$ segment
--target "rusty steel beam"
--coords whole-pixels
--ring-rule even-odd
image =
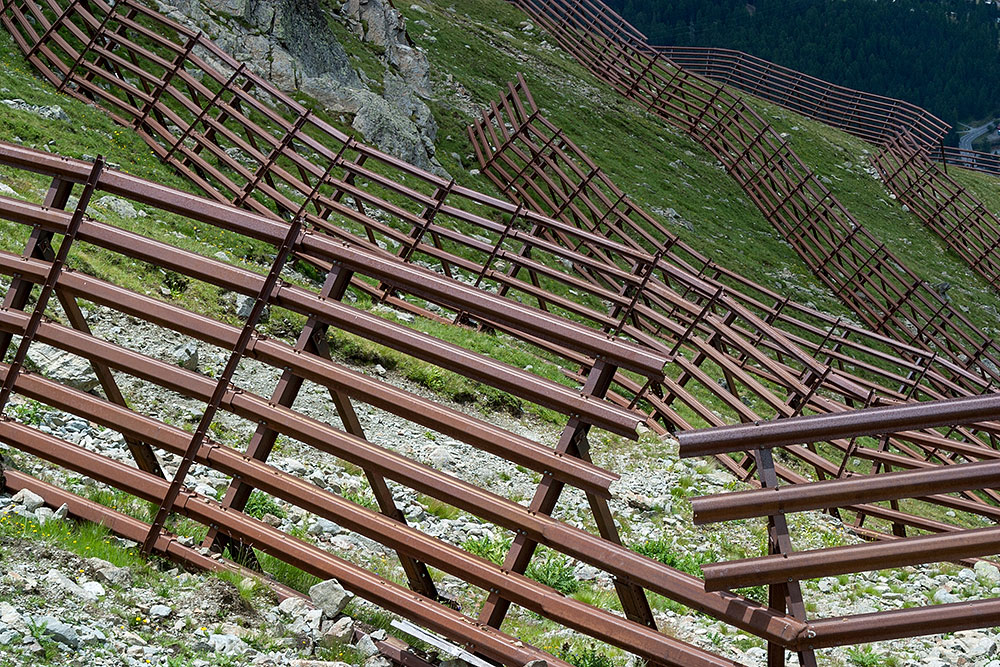
[[[623,547],[540,514],[467,483],[287,409],[269,405],[265,399],[244,391],[225,398],[220,407],[244,418],[265,421],[271,428],[357,465],[375,470],[386,477],[511,530],[524,532],[535,541],[597,566],[705,613],[722,616],[740,627],[760,629],[761,624],[771,636],[788,638],[789,621],[737,596],[722,598],[705,595],[698,580],[673,570]],[[84,358],[101,357],[110,366],[193,398],[208,401],[215,386],[212,380],[201,375],[83,335],[53,324],[42,324],[36,339],[63,349],[72,349]],[[0,314],[0,328],[21,332],[27,317],[16,313]]]
[[[462,637],[485,655],[506,665],[522,665],[536,659],[554,660],[551,656],[491,629],[483,629],[471,623],[459,613],[368,572],[362,568],[240,513],[224,511],[216,501],[184,491],[178,497],[177,511],[202,523],[219,525],[229,534],[238,536],[256,547],[308,572],[324,578],[335,578],[348,590],[387,609],[453,637]],[[0,425],[0,440],[45,459],[151,502],[160,502],[168,487],[167,481],[22,425],[3,421]]]
[[[307,290],[291,285],[281,285],[272,297],[278,305],[308,316],[315,315],[327,324],[394,348],[448,369],[566,414],[586,415],[586,420],[608,430],[633,437],[637,419],[632,413],[604,403],[585,399],[568,388],[518,368],[505,364],[339,302],[319,300]],[[171,247],[136,234],[87,219],[82,225],[81,238],[93,244],[148,261],[241,294],[253,295],[259,290],[263,277],[256,273]],[[53,230],[62,229],[67,214],[55,211],[43,211],[36,205],[6,199],[0,207],[0,217]]]
[[[285,344],[271,339],[259,338],[248,347],[248,356],[278,368],[289,368],[301,377],[358,399],[486,451],[502,456],[541,473],[548,473],[573,485],[604,497],[609,494],[608,487],[618,476],[590,464],[554,454],[551,449],[457,411],[439,407],[427,400],[383,382],[349,370],[322,358],[298,353]],[[239,334],[237,328],[78,273],[63,274],[61,285],[74,294],[165,327],[172,327],[184,334],[220,347],[233,347]],[[43,275],[44,263],[31,263],[0,251],[0,274],[17,269],[26,280]]]
[[[778,512],[797,512],[846,506],[852,504],[923,497],[932,494],[951,493],[973,489],[1000,487],[1000,460],[939,466],[867,476],[863,475],[842,479],[823,480],[808,484],[785,486],[768,490],[756,490],[691,498],[694,524],[703,524],[769,515]]]
[[[823,282],[873,328],[929,351],[933,350],[993,381],[1000,379],[1000,346],[932,290],[859,224],[774,130],[740,99],[713,82],[681,69],[647,44],[644,37],[597,0],[518,0],[514,1],[553,35],[560,44],[601,80],[689,134],[714,155]]]
[[[1000,526],[957,531],[940,535],[927,535],[901,539],[751,558],[703,565],[706,591],[728,590],[740,587],[826,577],[842,574],[886,569],[930,563],[952,561],[996,554],[1000,551]]]
[[[481,558],[465,556],[494,571],[496,582],[505,581],[507,593],[527,608],[542,612],[572,628],[597,636],[648,659],[679,667],[739,667],[739,663],[719,657],[659,633],[655,630],[636,623],[624,623],[614,615],[561,595],[525,577],[508,574]],[[0,424],[0,440],[18,443],[19,448],[147,500],[160,503],[167,497],[170,484],[166,481],[25,426],[8,422]],[[176,511],[205,524],[217,524],[228,533],[235,532],[245,541],[264,551],[280,553],[283,559],[290,559],[297,551],[303,554],[297,562],[312,565],[306,569],[315,571],[322,562],[346,562],[243,514],[224,510],[217,501],[183,490],[177,497]],[[342,566],[336,577],[346,588],[367,599],[378,598],[385,592],[387,582],[383,580],[377,591],[362,591],[354,574],[362,568]],[[412,617],[426,624],[429,620],[413,613],[421,602],[410,593],[410,601],[404,609],[391,609],[383,598],[379,603],[406,617]],[[399,523],[369,511],[370,520],[382,519],[387,528],[404,529]],[[468,563],[463,573],[469,576]]]
[[[1000,394],[987,395],[894,406],[870,408],[842,414],[814,415],[774,421],[687,432],[678,435],[681,457],[702,456],[761,447],[780,447],[801,443],[811,443],[837,438],[848,438],[876,434],[882,434],[955,425],[975,425],[994,421],[1000,417]]]

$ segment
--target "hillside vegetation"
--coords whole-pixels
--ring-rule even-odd
[[[608,4],[646,34],[653,44],[720,47],[740,50],[838,84],[899,99],[923,106],[951,124],[988,117],[998,110],[997,92],[1000,76],[996,66],[1000,33],[997,3],[962,0],[895,0],[891,2],[864,0],[805,2],[798,0],[761,0],[753,3],[734,0],[683,0],[667,2],[656,0],[611,0]]]
[[[645,209],[669,224],[668,208],[677,211],[686,224],[673,224],[671,230],[712,259],[794,299],[838,315],[850,315],[844,306],[817,280],[715,159],[683,133],[641,109],[592,77],[523,14],[502,0],[471,0],[459,6],[446,2],[422,0],[404,7],[411,37],[428,52],[438,98],[433,107],[441,128],[438,155],[451,173],[487,192],[493,188],[485,178],[475,174],[476,165],[465,137],[465,125],[521,71],[543,112]],[[983,330],[996,334],[1000,299],[909,212],[896,203],[876,177],[867,157],[873,147],[847,134],[762,101],[750,98],[746,102],[788,139],[793,149],[859,220],[926,282],[952,284],[949,296]],[[991,176],[974,175],[973,181],[997,183]]]

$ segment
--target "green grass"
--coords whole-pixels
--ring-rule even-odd
[[[471,0],[458,6],[437,0],[420,0],[427,14],[402,6],[413,40],[426,48],[435,79],[453,75],[477,103],[485,104],[498,98],[501,90],[522,71],[535,99],[547,118],[559,127],[607,173],[612,180],[651,214],[671,207],[693,226],[693,231],[660,217],[668,228],[704,254],[766,285],[794,291],[791,296],[832,307],[836,303],[743,193],[740,188],[697,143],[603,85],[562,51],[541,45],[543,40],[554,43],[541,29],[525,34],[518,25],[527,17],[503,0]],[[438,154],[444,166],[464,184],[490,193],[496,190],[484,176],[468,173],[480,166],[473,160],[465,160],[464,168],[449,157],[454,152],[465,158],[473,154],[464,128],[473,120],[455,100],[441,99],[433,108],[442,139]],[[431,27],[414,25],[420,19]]]
[[[284,518],[288,515],[284,508],[275,501],[273,497],[256,489],[251,495],[244,510],[244,513],[256,518],[261,519],[266,514],[271,514],[280,518]]]

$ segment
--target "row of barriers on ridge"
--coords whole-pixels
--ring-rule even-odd
[[[659,295],[656,302],[638,301],[645,285],[635,269],[654,265],[654,252],[641,250],[473,191],[412,167],[346,136],[234,61],[207,39],[130,0],[115,5],[70,3],[64,7],[53,0],[44,4],[11,2],[1,17],[35,67],[69,94],[101,104],[123,123],[136,128],[154,150],[218,201],[228,201],[266,216],[286,219],[309,196],[317,203],[303,212],[309,224],[347,242],[375,251],[388,250],[404,263],[428,266],[450,278],[527,301],[603,331],[649,343],[662,351],[687,347],[689,333],[703,326],[704,309],[675,294]],[[912,381],[932,387],[928,397],[981,392],[998,370],[970,353],[957,340],[934,355],[918,344],[899,344],[891,355],[903,363],[883,385],[900,385],[889,394],[920,397]],[[691,417],[715,415],[687,391],[671,391],[618,374],[611,395],[627,407],[641,407],[664,427],[679,428],[717,423],[715,416],[691,424]],[[427,299],[412,286],[399,291],[357,280],[353,285],[390,304],[442,320],[424,306]],[[797,392],[796,407],[814,400],[824,369],[808,370],[783,340],[772,354],[782,355],[806,381],[782,381]],[[725,389],[720,400],[728,422],[781,415],[783,401],[766,398],[761,415],[752,414]],[[660,343],[630,324],[636,307],[656,308],[677,321],[659,329]],[[573,341],[543,342],[547,350],[589,369],[594,359],[573,352]],[[840,342],[831,345],[852,349],[860,364],[880,365],[879,352]],[[717,383],[695,367],[680,385],[695,381],[720,391]],[[687,416],[658,408],[664,395],[682,400]],[[864,403],[869,389],[840,389],[848,404]],[[715,352],[693,354],[693,366],[712,361]],[[552,244],[542,233],[574,239],[572,243]],[[767,322],[747,322],[746,329],[766,331]],[[840,328],[839,338],[856,337],[855,327]],[[505,330],[506,323],[496,319],[486,324]],[[746,366],[746,359],[738,353],[735,364]]]
[[[712,154],[825,285],[863,320],[866,326],[901,341],[950,358],[987,377],[994,377],[1000,346],[954,308],[859,223],[809,169],[782,138],[742,100],[718,84],[678,67],[645,42],[645,38],[610,9],[595,0],[519,0],[514,2],[555,37],[556,41],[594,74],[624,96],[689,134]]]
[[[842,87],[741,52],[719,48],[657,46],[656,50],[678,66],[849,133],[879,146],[872,160],[887,188],[903,202],[975,272],[996,289],[1000,252],[997,242],[1000,237],[1000,224],[986,206],[947,175],[946,168],[950,165],[1000,176],[1000,156],[944,145],[943,139],[950,126],[923,109],[907,102]],[[917,180],[921,186],[910,187]]]
[[[655,46],[656,51],[683,69],[717,81],[829,125],[875,144],[882,144],[905,132],[923,147],[937,149],[951,128],[948,124],[924,109],[911,103],[837,85],[739,51],[712,47]]]
[[[301,216],[287,224],[104,168],[103,160],[90,164],[4,144],[0,149],[2,165],[53,178],[44,203],[0,197],[0,217],[23,226],[28,241],[23,253],[0,252],[0,271],[11,278],[0,317],[4,349],[16,351],[3,370],[0,405],[6,408],[14,392],[120,433],[127,441],[136,465],[116,460],[109,452],[63,440],[32,424],[0,421],[0,440],[20,451],[158,506],[154,521],[144,524],[16,470],[5,471],[7,489],[31,488],[52,504],[67,503],[75,514],[94,519],[143,543],[144,550],[203,565],[170,531],[174,514],[190,518],[209,529],[203,547],[243,554],[241,562],[254,564],[260,551],[322,578],[335,578],[354,593],[504,665],[523,665],[539,658],[563,667],[567,664],[452,608],[439,596],[429,566],[569,627],[662,664],[730,665],[734,664],[655,631],[643,589],[652,590],[751,631],[791,641],[801,625],[739,596],[705,592],[701,581],[622,547],[608,506],[609,486],[618,476],[590,463],[584,441],[592,423],[610,419],[631,430],[637,418],[601,399],[620,361],[649,379],[658,379],[666,358],[633,345],[611,341],[582,326],[353,246],[303,227]],[[582,394],[349,306],[342,301],[352,274],[401,286],[410,281],[474,317],[514,316],[514,327],[539,338],[576,337],[579,348],[601,357]],[[520,376],[526,388],[508,387],[524,400],[534,400],[530,384],[546,393],[570,419],[555,449],[332,362],[327,352],[325,331],[334,326],[469,377]],[[405,489],[432,497],[518,538],[515,547],[527,559],[541,544],[613,574],[629,620],[578,601],[408,525],[393,498]],[[384,411],[541,475],[533,506],[525,506],[368,439],[355,405]],[[95,220],[86,214],[93,196],[103,191],[160,214],[175,214],[274,246],[277,254],[267,276],[173,246],[152,237]],[[66,267],[91,247],[252,298],[253,307],[240,327]],[[379,543],[396,553],[411,588],[394,583],[369,569],[241,513],[254,487]],[[92,334],[81,314],[80,300],[117,311],[150,325],[227,351],[227,365],[214,378]],[[349,462],[363,469],[379,508],[371,509],[266,463],[279,434],[314,449],[323,458]],[[206,405],[194,433],[128,407],[112,371]],[[81,391],[24,368],[29,346],[42,342],[88,360],[103,382],[106,398]],[[595,536],[549,515],[567,486],[585,492],[603,536]],[[261,335],[257,328],[265,307],[283,309],[309,318],[295,345]],[[307,407],[292,407],[305,381],[327,390],[344,428],[333,427]],[[285,283],[280,274],[292,256],[330,269],[323,288]],[[223,412],[246,421],[254,433],[245,451],[217,441],[212,425]],[[198,463],[231,479],[222,501],[189,489],[188,472]],[[250,360],[269,370],[275,386],[270,398],[236,383],[236,369]],[[58,299],[68,325],[49,318],[56,303]],[[75,194],[75,209],[63,210]]]
[[[690,311],[710,314],[699,329],[684,334],[689,350],[666,368],[672,394],[663,397],[661,410],[676,409],[680,392],[673,389],[697,380],[685,366],[700,356],[724,369],[717,388],[702,386],[729,400],[745,422],[758,421],[752,409],[761,402],[777,406],[778,415],[785,418],[805,412],[839,413],[865,406],[958,396],[954,387],[945,387],[938,369],[921,372],[923,386],[895,393],[891,388],[904,377],[907,357],[920,357],[918,352],[780,296],[708,260],[695,251],[629,198],[567,136],[541,113],[521,77],[468,131],[484,174],[514,201],[537,212],[654,255],[656,271],[643,272],[644,290],[634,295],[648,306],[634,309],[633,324],[639,331],[662,340],[671,323],[647,305],[669,288],[690,303]],[[942,434],[924,433],[887,440],[880,452],[848,441],[833,441],[825,456],[803,447],[787,448],[797,465],[777,465],[777,476],[791,484],[806,481],[799,471],[812,468],[816,480],[856,473],[847,468],[848,456],[868,460],[876,467],[948,465],[955,460],[935,457],[925,446]],[[959,448],[993,457],[993,438],[959,430],[947,435],[964,441]],[[735,459],[727,452],[718,459],[737,476],[751,480],[757,464],[749,451]],[[919,515],[895,514],[894,533],[906,535],[906,525],[926,530],[939,530]],[[698,416],[712,427],[725,424],[707,405]],[[853,529],[872,538],[878,535],[862,526],[870,514],[859,513]],[[776,397],[774,386],[801,388]],[[932,497],[929,502],[951,505],[956,499]],[[553,244],[573,241],[550,234]],[[938,440],[953,455],[954,444]],[[999,516],[991,506],[986,515]],[[687,422],[679,430],[692,430]],[[982,386],[966,396],[985,390]]]

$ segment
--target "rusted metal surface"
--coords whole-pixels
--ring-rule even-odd
[[[615,476],[586,460],[586,432],[591,425],[629,436],[641,415],[659,428],[680,429],[811,413],[844,414],[856,406],[975,394],[989,389],[989,370],[958,336],[939,329],[904,344],[804,309],[695,256],[685,246],[656,235],[630,241],[618,205],[579,208],[590,182],[607,182],[603,174],[587,172],[552,209],[497,200],[428,174],[348,138],[226,56],[214,45],[135,2],[75,4],[8,2],[0,16],[34,66],[65,92],[101,104],[211,197],[202,199],[113,171],[101,173],[95,189],[279,247],[289,238],[289,221],[301,217],[311,232],[296,237],[296,257],[399,309],[497,328],[558,359],[587,395],[341,303],[337,292],[268,281],[265,277],[86,217],[79,222],[78,240],[304,315],[314,332],[339,328],[565,414],[569,422],[556,451],[338,366],[306,338],[297,346],[252,335],[241,352],[244,330],[79,273],[60,271],[56,281],[63,299],[86,299],[281,369],[284,383],[267,398],[222,383],[45,320],[28,339],[70,350],[101,367],[138,378],[257,424],[261,445],[250,455],[181,431],[115,403],[77,392],[30,373],[8,372],[13,390],[121,432],[127,437],[238,479],[244,490],[257,488],[382,543],[406,562],[431,565],[492,593],[479,620],[451,609],[407,571],[411,592],[242,514],[235,495],[219,503],[159,478],[12,422],[0,423],[0,437],[17,448],[126,491],[211,527],[215,536],[244,555],[257,549],[322,577],[334,576],[356,593],[501,663],[519,666],[535,658],[561,662],[494,630],[508,601],[659,664],[734,664],[652,629],[644,591],[657,593],[767,640],[774,655],[793,649],[807,661],[813,647],[854,641],[832,631],[820,644],[790,585],[774,593],[770,609],[733,594],[706,592],[702,581],[622,548],[606,499]],[[363,468],[373,488],[389,479],[519,535],[505,568],[488,563],[395,519],[391,488],[375,512],[268,466],[267,434],[281,434]],[[527,508],[370,442],[351,418],[351,400],[367,403],[543,474],[536,503]],[[879,448],[860,447],[850,437],[827,441],[842,453],[840,464],[803,447],[787,448],[819,478],[840,476],[847,456],[870,457],[874,466],[925,469],[996,458],[989,424],[942,433],[924,428],[884,439]],[[616,578],[627,620],[558,594],[520,574],[537,543],[602,569]],[[0,145],[0,163],[73,184],[85,184],[92,165],[22,148]],[[71,213],[0,197],[0,217],[60,236],[71,230]],[[600,536],[565,525],[548,514],[566,483],[588,494]],[[308,380],[327,388],[345,426],[343,431],[293,408],[293,384]],[[809,481],[791,467],[769,464],[767,452],[749,452],[728,464],[745,479],[766,470],[766,484]],[[851,511],[898,526],[952,534],[957,527],[874,505],[854,503]],[[0,272],[42,284],[53,268],[45,256],[0,254]],[[926,500],[984,517],[996,512],[994,495],[931,496]],[[15,308],[0,312],[0,332],[15,336],[31,330],[32,315]],[[164,525],[140,526],[156,551],[175,544]],[[793,554],[786,530],[775,520],[772,543],[776,552]],[[980,627],[985,619],[947,611],[950,627]],[[922,628],[912,615],[892,617],[894,633]],[[551,135],[530,140],[570,156],[572,151]],[[601,210],[596,225],[563,216]],[[938,353],[926,350],[943,339],[951,345]],[[714,399],[711,408],[696,396],[706,392]],[[693,126],[709,118],[707,107]]]
[[[963,561],[1000,552],[1000,530],[996,526],[970,529],[954,527],[943,534],[908,536],[905,531],[888,541],[798,552],[784,551],[765,556],[702,566],[708,591],[751,585],[768,585],[772,590],[800,580],[945,561]],[[961,504],[961,494],[996,487],[1000,474],[996,460],[959,465],[916,469],[897,472],[695,498],[692,502],[696,523],[725,521],[835,507],[850,508],[853,503],[893,502],[903,499],[950,498]],[[888,434],[941,425],[979,427],[982,421],[1000,417],[996,396],[984,396],[886,408],[875,408],[837,416],[817,415],[774,422],[679,434],[682,457],[709,450],[750,447],[761,454],[797,443],[811,444],[833,436],[886,438]],[[867,614],[862,616],[810,621],[811,643],[817,647],[836,645],[851,636],[856,641],[871,641],[950,631],[970,627],[977,615],[994,612],[1000,600],[993,599]],[[895,510],[881,510],[883,520],[894,520]],[[860,518],[871,510],[854,506]]]
[[[939,147],[951,128],[948,124],[921,107],[908,102],[837,85],[740,51],[711,47],[671,46],[654,46],[658,52],[685,70],[710,78],[829,125],[876,144],[881,144],[903,132],[911,134],[922,147]]]
[[[214,409],[254,422],[507,529],[611,573],[643,602],[645,588],[784,645],[794,645],[806,626],[792,618],[730,593],[706,593],[700,581],[626,549],[608,537],[592,535],[312,418],[308,415],[229,384],[227,375],[214,379],[15,309],[0,312],[0,330],[61,348],[122,373],[205,403],[207,416]],[[527,578],[472,555],[379,512],[367,509],[212,440],[204,428],[192,434],[116,404],[9,366],[3,372],[14,392],[82,417],[190,463],[205,465],[379,542],[403,556],[421,561],[574,629],[619,646],[661,665],[731,665],[736,664],[661,634],[646,623],[627,620],[563,596]],[[323,577],[334,576],[356,593],[504,664],[518,665],[540,657],[559,662],[428,597],[401,588],[211,499],[193,495],[183,484],[183,464],[172,483],[26,426],[0,421],[0,439],[17,449],[160,505],[162,514],[178,513],[215,528],[220,535]],[[369,378],[361,379],[323,356],[274,340],[250,334],[253,324],[239,328],[76,272],[59,270],[55,281],[70,299],[81,298],[234,351],[233,359],[249,357],[448,433],[502,456],[508,451],[548,479],[576,486],[603,500],[614,476],[583,460],[538,445]],[[191,279],[235,285],[274,307],[293,306],[328,325],[325,292],[278,283],[273,266],[269,278],[59,209],[0,197],[0,218],[64,235],[73,229],[76,240],[177,271]],[[189,211],[204,222],[268,239],[275,245],[337,263],[371,279],[392,280],[391,268],[369,253],[289,228],[255,214],[227,207],[205,209],[205,201],[128,178],[132,188],[122,187],[120,174],[106,171],[92,182],[92,191],[110,191],[106,181],[116,184],[114,192],[151,207]],[[665,357],[636,346],[604,339],[592,342],[609,350],[603,383],[616,374],[612,358],[646,370],[648,380],[659,380]],[[519,305],[521,331],[545,339],[554,335],[587,339],[591,330]],[[447,284],[447,299],[475,317],[484,317],[517,304],[470,288]],[[46,283],[54,263],[0,252],[0,272],[18,275],[26,283]],[[172,543],[169,522],[158,519],[146,529],[151,550],[161,551]],[[606,403],[594,392],[583,399],[589,410],[577,412],[566,404],[572,423],[586,424],[585,414]],[[91,174],[84,163],[59,160],[64,178]],[[44,154],[16,153],[37,171],[45,171]],[[423,290],[436,290],[435,274],[415,267],[407,280],[426,274]],[[616,530],[609,511],[598,515],[609,530]],[[534,332],[535,324],[562,331]],[[434,339],[418,333],[426,346]]]
[[[906,102],[838,86],[741,52],[724,49],[695,47],[655,47],[657,51],[679,66],[850,133],[880,146],[871,159],[887,188],[948,244],[954,252],[994,288],[1000,283],[1000,220],[972,195],[947,175],[945,166],[952,165],[1000,175],[1000,156],[944,146],[943,139],[951,127],[925,110]]]
[[[986,378],[997,379],[1000,347],[918,277],[869,232],[847,210],[817,178],[772,127],[742,101],[719,84],[682,69],[647,43],[644,36],[597,0],[517,0],[513,3],[527,12],[591,72],[623,95],[689,134],[719,160],[769,221],[776,227],[818,277],[871,328],[928,351],[945,356]]]
[[[943,140],[952,127],[928,111],[909,102],[852,89],[825,81],[743,52],[713,47],[671,46],[655,46],[654,49],[680,67],[837,128],[877,145],[885,145],[901,135],[909,135],[912,146],[925,150],[931,160],[950,166],[955,166],[1000,176],[1000,155],[944,145]]]
[[[993,289],[1000,289],[1000,219],[980,201],[948,175],[941,166],[930,160],[933,153],[922,148],[908,135],[901,135],[885,141],[881,149],[874,153],[871,159],[887,188],[896,195],[899,201],[906,205],[975,272],[985,279]],[[940,288],[946,291],[951,285],[941,283]]]
[[[759,403],[775,404],[780,401],[799,411],[839,414],[859,404],[871,405],[873,389],[881,401],[897,403],[931,397],[935,387],[947,384],[936,367],[926,375],[914,375],[906,358],[919,354],[915,349],[897,346],[856,326],[842,335],[836,330],[841,322],[786,299],[763,300],[758,295],[767,291],[706,260],[630,199],[537,108],[522,78],[468,130],[485,174],[517,203],[588,230],[599,230],[616,241],[652,252],[657,262],[643,271],[642,289],[633,291],[631,316],[631,325],[673,346],[676,359],[691,359],[694,365],[711,364],[725,369],[721,383],[740,400],[752,398],[755,409],[737,412],[735,419],[758,422]],[[987,435],[958,430],[947,437],[924,429],[886,440],[892,451],[876,452],[854,446],[848,436],[830,439],[833,448],[825,448],[823,456],[802,447],[787,450],[805,469],[814,468],[816,478],[841,476],[849,453],[899,467],[929,466],[926,446],[932,444],[938,452],[961,453],[971,461],[997,456]],[[661,314],[649,305],[672,287],[677,293],[673,303],[686,303],[691,312],[701,312],[709,302],[713,317],[704,317],[700,328],[679,338],[669,338],[670,320],[683,316],[681,307]],[[760,457],[751,447],[709,452],[739,476],[746,477]],[[666,374],[678,385],[712,392],[712,388],[700,386],[706,375],[692,374],[687,363],[675,361]],[[874,376],[894,389],[906,374],[921,387],[898,393],[871,381]],[[686,407],[682,396],[665,392],[658,409]],[[787,466],[781,464],[774,469],[786,481],[801,481]],[[927,500],[954,508],[955,500],[935,494]],[[875,347],[887,350],[873,363],[863,362]],[[903,523],[924,528],[928,525],[914,515]],[[952,385],[937,397],[964,393]],[[811,386],[823,391],[821,399],[807,383],[808,377],[819,378]],[[780,395],[774,385],[789,387],[787,395]],[[935,459],[934,464],[950,465],[955,460]],[[572,241],[550,235],[552,243]],[[845,498],[840,506],[856,505]],[[899,371],[885,373],[894,364]],[[780,414],[791,416],[795,409]]]

